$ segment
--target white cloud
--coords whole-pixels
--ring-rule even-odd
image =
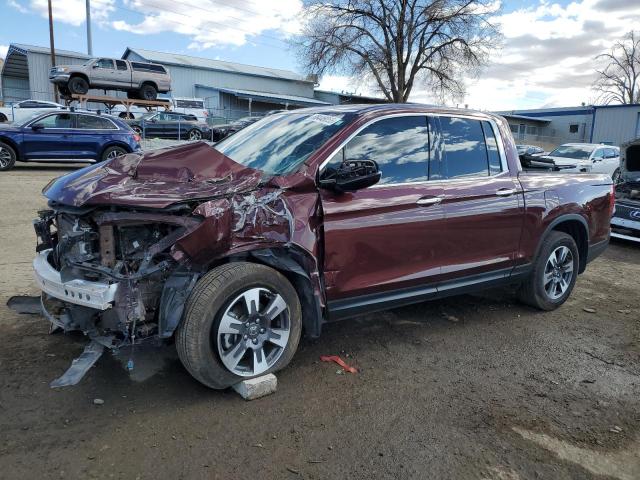
[[[8,51],[9,46],[7,45],[0,45],[0,59],[4,59],[5,58]]]
[[[52,3],[54,21],[78,26],[84,23],[86,19],[86,5],[85,0],[57,0]],[[20,3],[16,0],[8,0],[8,5],[22,13],[34,12],[44,18],[48,18],[48,0],[31,0]],[[109,17],[110,13],[114,11],[116,0],[92,0],[91,7],[92,21],[101,24]]]
[[[206,0],[175,1],[171,0],[124,0],[127,8],[145,15],[139,22],[119,20],[112,22],[114,29],[143,35],[170,32],[186,35],[193,40],[188,48],[200,50],[217,46],[228,45],[239,46],[251,41],[276,48],[286,48],[281,40],[298,32],[300,28],[297,17],[302,7],[302,0],[282,0],[271,2],[252,0],[225,3],[220,1]],[[271,33],[262,35],[265,31]]]

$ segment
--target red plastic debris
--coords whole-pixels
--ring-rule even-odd
[[[343,368],[343,370],[352,373],[358,373],[357,368],[347,365],[339,356],[335,355],[328,355],[326,356],[321,356],[320,359],[323,362],[334,362]]]

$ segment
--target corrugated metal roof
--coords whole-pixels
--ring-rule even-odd
[[[288,103],[300,105],[330,105],[330,103],[321,101],[313,98],[275,93],[246,90],[233,89],[196,84],[195,87],[196,87],[219,91],[231,94],[241,98],[249,98],[257,100],[275,100],[281,103]]]
[[[128,52],[131,51],[151,62],[171,65],[184,66],[223,71],[268,77],[313,83],[302,76],[292,71],[242,64],[211,59],[180,54],[153,51],[149,50],[128,47],[121,58],[126,58]]]
[[[25,54],[29,52],[39,53],[43,54],[50,55],[50,49],[46,47],[35,46],[26,44],[11,44],[9,48],[9,53],[13,49]],[[88,59],[92,57],[85,54],[79,52],[57,49],[55,49],[56,55],[65,56],[84,58]]]

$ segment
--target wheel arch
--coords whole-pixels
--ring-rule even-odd
[[[587,263],[587,258],[589,247],[589,231],[587,222],[584,217],[578,214],[565,214],[556,218],[550,222],[541,238],[536,249],[536,253],[534,259],[538,257],[543,242],[552,231],[558,231],[566,233],[572,237],[576,243],[579,255],[579,274],[585,271]]]
[[[90,88],[91,86],[91,84],[88,76],[87,75],[87,74],[79,72],[75,72],[70,74],[69,81],[74,78],[78,78],[79,77],[85,80],[89,85]]]
[[[153,87],[158,91],[158,87],[157,83],[151,80],[144,80],[139,84],[139,88],[141,88],[146,85],[149,85]]]
[[[18,145],[14,140],[9,137],[3,136],[0,135],[0,142],[2,142],[10,146],[14,149],[16,156],[16,161],[21,161],[21,154],[20,149]]]

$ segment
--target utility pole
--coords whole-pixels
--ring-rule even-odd
[[[92,49],[92,42],[91,19],[91,15],[90,0],[86,0],[86,18],[87,40],[87,52],[89,56],[93,56]]]
[[[50,43],[50,51],[52,67],[56,65],[55,53],[54,36],[53,23],[52,4],[52,0],[48,0],[49,29]],[[54,85],[54,97],[56,102],[60,101],[59,100],[57,88]]]

